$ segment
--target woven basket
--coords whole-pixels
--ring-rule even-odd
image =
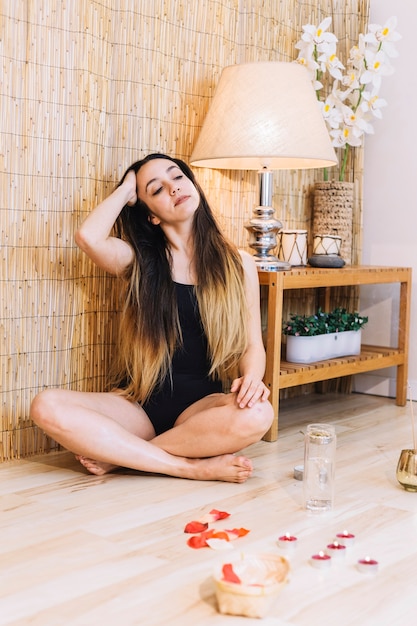
[[[316,182],[314,190],[313,227],[313,235],[336,235],[342,237],[340,254],[347,264],[351,264],[352,260],[352,246],[353,212],[354,184],[350,182],[334,181],[328,181],[324,182]]]

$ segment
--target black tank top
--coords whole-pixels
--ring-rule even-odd
[[[198,400],[210,394],[223,391],[221,381],[209,379],[210,360],[208,354],[208,346],[201,320],[194,286],[175,283],[180,325],[182,333],[182,343],[175,351],[172,363],[172,382],[169,376],[158,386],[143,407],[152,423],[157,434],[169,429],[173,426],[178,416],[189,406]]]
[[[210,368],[210,363],[207,352],[208,348],[207,341],[203,328],[200,315],[196,296],[194,286],[190,285],[175,283],[176,292],[180,325],[182,333],[182,345],[178,347],[173,357],[172,368],[173,374],[182,374],[186,373],[203,375],[206,376]]]

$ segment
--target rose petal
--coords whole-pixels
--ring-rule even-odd
[[[223,539],[214,538],[210,538],[206,540],[206,542],[209,547],[214,550],[232,550],[234,549],[232,544],[228,541]]]
[[[235,539],[247,535],[250,531],[250,530],[243,528],[236,529],[238,528],[234,529],[226,530],[227,534],[228,532],[231,540]]]
[[[208,527],[208,523],[203,523],[199,521],[194,521],[187,523],[187,524],[184,529],[184,533],[193,533],[191,534],[199,533],[205,531]]]
[[[187,540],[187,545],[192,548],[197,549],[201,548],[206,547],[208,546],[207,541],[208,538],[207,533],[204,532],[197,535],[195,535],[191,537]]]
[[[230,513],[224,512],[225,511],[220,511],[216,509],[212,509],[211,511],[206,513],[200,517],[198,519],[199,522],[203,523],[207,523],[209,524],[218,520],[223,519],[224,519],[230,516]]]
[[[204,547],[211,547],[214,549],[225,549],[230,546],[221,545],[221,542],[227,543],[232,540],[242,537],[251,532],[244,528],[238,528],[227,530],[221,530],[217,531],[213,529],[208,528],[209,523],[229,517],[230,513],[213,509],[198,520],[190,522],[185,526],[184,532],[196,535],[188,539],[187,544],[191,547],[197,549]]]
[[[212,538],[229,542],[229,537],[228,533],[224,531],[217,531],[210,529],[192,537],[188,539],[187,544],[191,547],[196,549],[208,546],[207,540]]]
[[[234,571],[233,568],[232,564],[228,563],[224,564],[222,568],[223,580],[233,583],[241,584],[241,581]]]
[[[210,515],[212,515],[214,520],[215,521],[220,519],[224,519],[230,516],[230,513],[224,512],[214,509],[213,508],[210,512]]]

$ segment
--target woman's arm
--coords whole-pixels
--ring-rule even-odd
[[[136,188],[136,174],[131,170],[126,176],[122,184],[118,187],[88,215],[75,234],[75,240],[77,244],[94,262],[98,266],[112,274],[117,275],[121,274],[132,261],[133,253],[131,246],[120,238],[109,236],[118,216],[126,204],[133,204],[137,201]]]
[[[239,366],[241,377],[233,381],[231,391],[237,393],[237,401],[240,407],[251,406],[258,401],[266,401],[270,394],[270,390],[263,383],[266,361],[266,356],[262,338],[260,307],[259,282],[257,270],[253,257],[245,252],[241,252],[245,278],[245,288],[248,307],[248,346],[241,359]]]

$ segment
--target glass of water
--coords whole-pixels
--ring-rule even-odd
[[[334,496],[335,468],[336,444],[336,436],[334,426],[329,424],[309,424],[305,436],[304,461],[304,475],[303,479],[305,508],[310,511],[319,512],[329,511],[333,508]]]

